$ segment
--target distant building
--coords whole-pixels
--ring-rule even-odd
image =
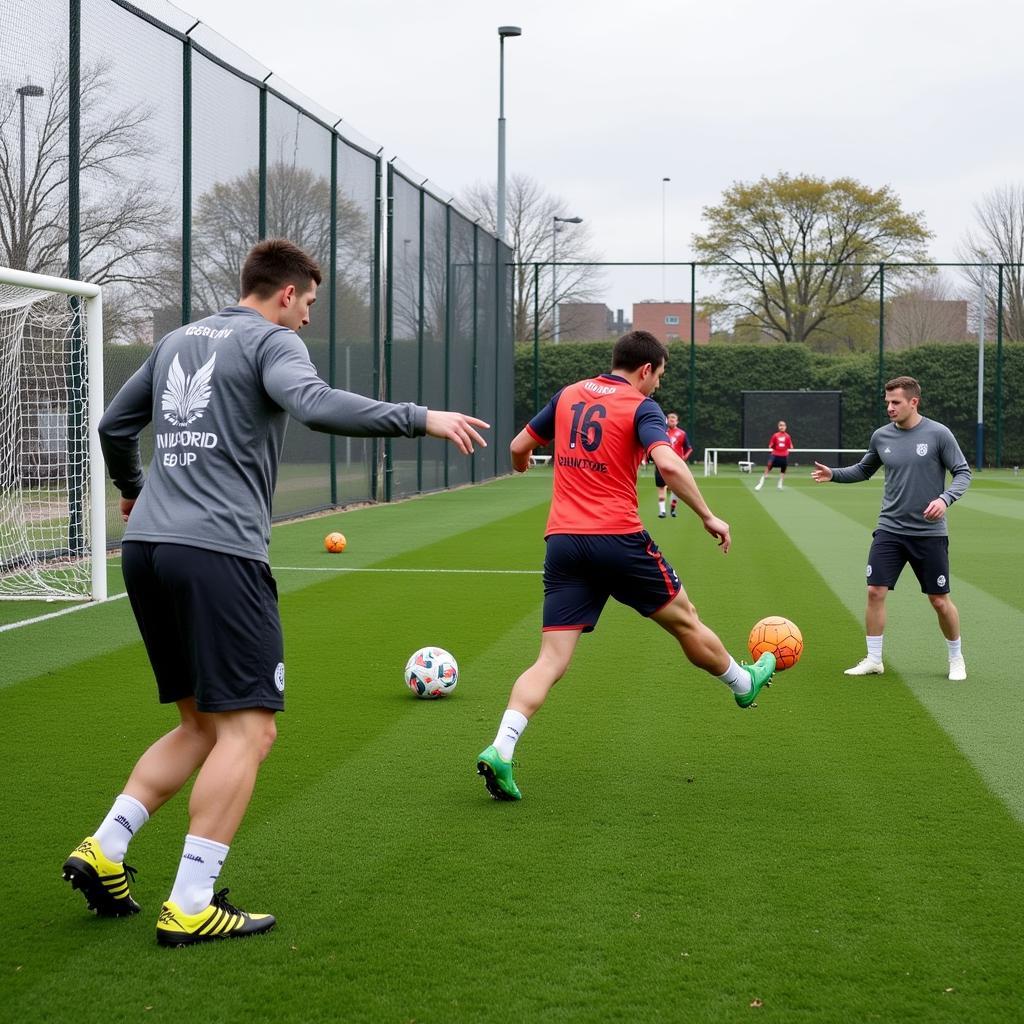
[[[559,341],[564,342],[578,342],[607,340],[615,336],[616,327],[612,312],[604,303],[562,302],[559,306]]]
[[[633,330],[646,330],[663,342],[690,340],[691,304],[682,302],[661,302],[649,300],[633,304]],[[709,343],[711,335],[711,320],[698,314],[694,323],[694,338],[697,343]]]

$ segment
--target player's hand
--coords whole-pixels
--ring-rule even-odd
[[[703,522],[705,530],[718,541],[719,545],[723,549],[723,553],[727,553],[731,545],[730,527],[727,522],[713,515],[709,515]]]
[[[815,461],[814,465],[815,467],[811,474],[812,480],[817,483],[830,481],[833,476],[832,470],[828,467]]]
[[[944,516],[947,507],[945,501],[941,498],[936,498],[929,503],[924,510],[924,518],[929,521],[936,521],[940,519]]]
[[[472,454],[474,447],[484,448],[488,445],[474,427],[489,428],[490,424],[480,419],[462,413],[436,410],[428,410],[426,422],[426,435],[451,441],[465,454]]]
[[[128,522],[129,516],[137,499],[121,497],[119,501],[119,509],[123,522]]]

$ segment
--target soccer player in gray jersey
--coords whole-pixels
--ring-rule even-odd
[[[156,678],[160,702],[176,704],[181,722],[144,752],[100,827],[70,854],[63,875],[100,916],[125,916],[137,912],[124,860],[129,841],[144,823],[197,772],[189,804],[190,823],[176,879],[157,921],[158,943],[176,946],[267,931],[276,921],[270,914],[250,914],[227,903],[225,888],[214,894],[215,882],[249,802],[260,766],[276,738],[275,713],[284,708],[284,658],[276,588],[268,563],[272,499],[288,416],[322,432],[355,436],[431,436],[450,440],[466,455],[485,443],[477,430],[488,425],[477,418],[408,404],[383,403],[329,387],[317,374],[296,331],[307,325],[322,273],[314,260],[292,243],[278,238],[255,245],[242,267],[239,304],[167,334],[111,402],[98,426],[108,470],[121,495],[120,508],[127,525],[121,554],[126,587]],[[138,434],[152,421],[155,428],[155,453],[147,475],[141,469]]]
[[[886,599],[908,561],[935,611],[948,647],[948,678],[957,682],[967,678],[961,643],[959,612],[949,596],[948,534],[945,515],[947,508],[967,491],[972,473],[952,432],[942,424],[922,416],[918,410],[922,390],[914,377],[900,376],[884,385],[889,424],[874,431],[868,450],[857,465],[846,468],[829,468],[817,462],[811,476],[817,482],[851,483],[867,480],[884,464],[885,482],[881,511],[868,558],[866,627],[867,657],[844,673],[853,677],[884,672],[882,653]],[[946,484],[947,470],[952,479]]]

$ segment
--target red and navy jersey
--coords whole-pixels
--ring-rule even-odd
[[[793,446],[793,441],[788,433],[779,431],[773,434],[769,443],[769,447],[772,454],[782,457],[785,457]]]
[[[636,482],[640,460],[659,444],[669,445],[664,414],[658,405],[622,377],[607,374],[566,386],[531,420],[526,429],[541,444],[553,443],[554,479],[552,501],[545,534],[631,534],[644,529],[638,513]]]
[[[686,431],[678,427],[667,428],[667,436],[673,449],[679,456],[685,460],[691,452],[687,439]]]

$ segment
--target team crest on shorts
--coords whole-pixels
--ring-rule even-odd
[[[274,684],[279,692],[283,692],[285,687],[285,670],[284,663],[280,662],[276,667],[274,674]]]
[[[866,572],[865,574],[868,579],[872,574],[872,567],[869,563],[866,567]]]
[[[945,575],[940,575],[937,579],[937,583],[939,587],[944,587],[947,581]]]
[[[926,456],[928,452],[928,443],[919,443],[916,447],[916,451],[919,456]]]

